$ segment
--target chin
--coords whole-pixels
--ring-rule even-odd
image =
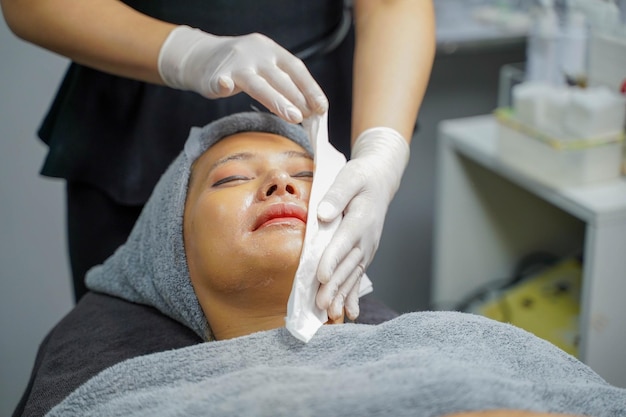
[[[283,242],[283,244],[275,249],[276,254],[286,261],[295,263],[296,265],[299,264],[299,261],[303,245],[302,246],[302,241],[297,241],[295,242]]]
[[[259,241],[259,246],[265,249],[269,252],[277,254],[284,254],[285,256],[294,255],[299,258],[304,242],[304,230],[286,229],[280,230],[276,230],[272,233],[265,233]]]
[[[298,267],[301,253],[302,242],[298,242],[290,245],[284,241],[279,244],[271,246],[266,246],[262,252],[258,255],[256,263],[257,267],[269,274],[282,274],[287,273],[293,278]]]
[[[265,270],[277,269],[282,271],[292,268],[297,269],[304,240],[304,227],[301,230],[284,228],[274,228],[271,230],[266,230],[261,233],[256,232],[249,235],[243,244],[240,245],[239,260],[248,259],[248,263],[256,268],[261,268]]]

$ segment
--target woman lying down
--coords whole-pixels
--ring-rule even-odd
[[[376,325],[352,323],[340,324],[342,318],[322,327],[308,344],[301,343],[283,327],[287,304],[302,245],[313,169],[312,153],[304,130],[262,112],[232,115],[192,132],[188,145],[162,177],[126,244],[104,263],[88,272],[87,283],[92,292],[54,328],[41,346],[29,386],[15,415],[82,416],[299,416],[543,416],[547,415],[626,416],[626,390],[611,386],[580,361],[519,328],[473,315],[454,312],[425,312],[405,314]]]

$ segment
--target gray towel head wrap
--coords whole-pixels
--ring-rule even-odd
[[[126,243],[102,264],[92,268],[86,275],[86,284],[89,289],[122,298],[129,301],[154,307],[166,315],[189,327],[205,340],[212,340],[213,336],[190,281],[183,239],[183,215],[192,163],[209,148],[223,138],[242,132],[253,131],[272,133],[289,138],[303,147],[309,154],[314,155],[309,139],[302,126],[290,124],[269,113],[253,112],[236,114],[219,119],[201,128],[192,128],[184,149],[172,163],[160,179],[143,209]]]

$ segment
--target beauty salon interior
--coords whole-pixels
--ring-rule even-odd
[[[516,325],[548,341],[583,361],[611,384],[626,388],[626,251],[626,149],[624,145],[626,112],[626,1],[613,0],[434,0],[436,19],[436,56],[410,148],[410,158],[399,188],[388,209],[379,248],[366,273],[373,283],[373,297],[399,313],[430,310],[453,310],[469,312]],[[64,181],[37,175],[47,149],[35,134],[67,67],[69,60],[19,41],[2,22],[0,30],[0,170],[0,415],[10,415],[27,384],[39,343],[54,324],[74,306],[66,247]]]

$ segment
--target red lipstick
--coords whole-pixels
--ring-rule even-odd
[[[275,203],[263,210],[254,225],[253,230],[254,231],[274,220],[287,219],[296,219],[306,224],[307,212],[303,207],[295,204]]]

